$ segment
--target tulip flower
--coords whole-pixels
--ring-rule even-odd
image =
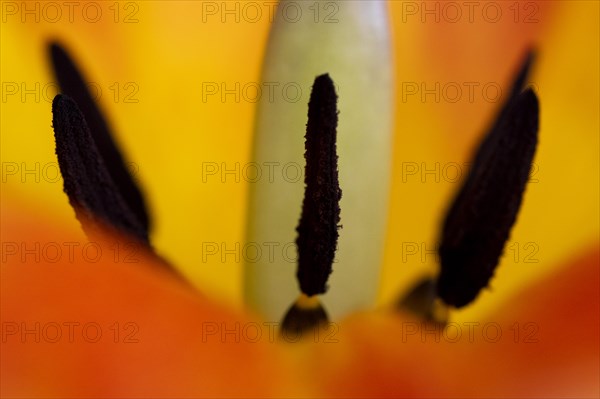
[[[452,9],[437,3],[440,22],[427,22],[425,3],[391,2],[389,6],[395,55],[395,121],[390,209],[378,304],[344,318],[335,316],[325,330],[315,330],[300,340],[281,338],[275,321],[240,307],[242,281],[238,262],[201,262],[198,243],[242,239],[244,226],[245,185],[217,189],[212,195],[195,172],[203,168],[198,158],[211,161],[249,159],[252,104],[209,104],[188,87],[214,88],[214,76],[258,79],[259,60],[268,21],[250,28],[243,24],[197,24],[218,14],[219,3],[149,6],[142,2],[101,4],[110,21],[52,25],[49,6],[37,4],[44,23],[31,23],[21,3],[3,2],[3,9],[2,228],[0,389],[3,397],[595,397],[599,396],[599,295],[597,109],[599,102],[597,87],[598,60],[586,46],[597,50],[598,5],[593,3],[485,3],[487,13],[498,7],[511,18],[499,24],[456,22]],[[152,218],[149,231],[107,172],[82,116],[85,105],[60,95],[54,102],[54,115],[43,91],[21,92],[50,77],[45,68],[49,39],[64,44],[86,76],[123,76],[116,86],[102,85],[104,96],[94,99],[101,115],[116,125],[115,148],[139,167],[139,176],[129,180],[140,187]],[[497,103],[452,102],[443,84],[432,94],[413,93],[432,87],[431,76],[444,84],[464,75],[465,81],[498,79],[505,93]],[[438,282],[436,296],[455,307],[471,301],[473,285],[460,286],[473,269],[478,286],[473,305],[451,311],[443,329],[406,300],[427,298],[414,288],[423,275]],[[469,146],[477,153],[468,175],[447,184],[427,184],[427,173],[412,181],[416,167],[441,172],[442,166],[469,160]],[[494,276],[471,267],[475,260],[498,263],[497,241],[489,241],[490,227],[468,216],[466,209],[482,210],[493,219],[503,241],[508,230],[512,230]],[[439,232],[441,264],[410,258],[403,243],[428,243]],[[509,88],[526,46],[534,42],[539,53],[532,77]],[[536,91],[540,105],[540,143],[533,161],[532,144],[510,134],[536,125]],[[110,103],[135,88],[157,91],[136,103]],[[488,251],[473,257],[459,249],[473,240]],[[535,244],[537,264],[522,262],[527,240]],[[498,185],[505,174],[492,173],[507,162],[519,173]],[[117,35],[142,44],[127,52],[128,43],[104,44]],[[99,26],[139,18],[139,26],[120,24],[103,34]],[[203,37],[218,37],[219,45],[193,40],[196,28]],[[57,154],[63,179],[49,175]],[[238,62],[248,57],[252,65],[240,73]],[[522,205],[523,174],[531,174]],[[181,41],[175,45],[175,31],[166,28],[176,21]],[[223,117],[227,110],[239,111],[240,119]],[[520,90],[533,80],[536,90]],[[443,281],[450,281],[449,291],[439,289]],[[198,82],[198,69],[210,77]],[[332,274],[345,273],[342,264]]]

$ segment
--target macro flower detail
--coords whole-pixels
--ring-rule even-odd
[[[475,157],[472,169],[448,213],[444,222],[439,250],[441,262],[441,271],[438,284],[438,293],[447,304],[462,307],[473,301],[481,289],[487,285],[493,274],[520,208],[525,187],[529,179],[536,147],[539,124],[539,108],[537,96],[530,87],[522,91],[534,56],[530,52],[518,73],[507,101],[494,124],[484,139]]]
[[[117,191],[128,208],[127,212],[120,206],[121,211],[130,214],[122,217],[129,220],[129,224],[136,223],[136,235],[146,241],[151,225],[146,205],[140,190],[127,170],[123,158],[105,119],[102,115],[86,85],[86,82],[72,60],[64,49],[57,43],[50,43],[49,48],[49,53],[55,75],[62,92],[72,98],[81,110],[87,125],[93,134],[91,137],[98,152],[97,158],[101,159],[103,169],[109,174],[114,186],[114,196]],[[116,219],[111,219],[113,224],[119,223]],[[78,128],[84,127],[80,122]],[[82,132],[80,136],[88,136]],[[99,210],[93,213],[101,214]]]
[[[92,240],[106,228],[113,228],[128,236],[137,243],[152,248],[149,236],[151,223],[141,191],[126,168],[123,157],[110,132],[106,122],[87,87],[84,79],[69,55],[58,43],[50,43],[49,52],[54,71],[63,93],[56,96],[52,104],[53,119],[52,124],[55,133],[56,153],[64,184],[64,190],[86,235]],[[156,254],[158,263],[180,278],[180,273]]]
[[[81,7],[13,2],[2,4],[2,168],[0,300],[0,396],[36,398],[451,398],[600,397],[600,274],[598,162],[598,4],[594,2],[488,2],[479,4],[377,1],[280,1],[276,3],[214,2],[96,2],[84,5],[85,11],[102,11],[96,24],[82,18]]]
[[[420,283],[408,297],[408,309],[419,309],[424,320],[434,319],[436,302],[430,291],[435,287],[438,297],[449,306],[462,307],[474,300],[493,275],[519,210],[530,173],[537,142],[539,111],[538,99],[532,89],[524,87],[533,59],[531,51],[516,75],[509,98],[476,153],[473,168],[451,207],[444,223],[439,251],[441,260],[439,279],[434,283]],[[316,295],[325,293],[336,250],[340,217],[339,201],[342,196],[338,180],[336,141],[338,113],[336,105],[337,99],[333,80],[326,74],[316,77],[309,104],[306,140],[306,190],[297,232],[298,264],[297,276],[302,294],[283,317],[282,329],[301,332],[326,322],[328,318]],[[64,180],[64,188],[85,230],[96,218],[148,244],[147,217],[140,220],[127,204],[113,180],[95,143],[95,136],[106,136],[107,129],[99,129],[100,133],[91,133],[85,118],[75,102],[67,96],[58,94],[53,103],[53,123],[56,139],[56,151]],[[77,82],[63,86],[86,103],[92,101],[76,68],[66,53],[56,44],[52,44],[51,53],[60,82]],[[86,105],[89,114],[98,112],[92,102]],[[127,173],[123,166],[112,172],[118,175]],[[116,146],[108,135],[107,148]],[[76,76],[70,79],[65,76],[71,72]],[[127,190],[139,194],[139,188]],[[115,147],[112,153],[120,153]]]

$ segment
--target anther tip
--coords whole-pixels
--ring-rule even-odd
[[[525,54],[513,81],[514,81],[513,88],[512,87],[513,96],[520,94],[526,87],[527,80],[531,73],[531,70],[535,61],[537,57],[537,50],[533,47],[531,47],[526,50]]]
[[[318,75],[315,79],[314,83],[317,84],[329,84],[333,86],[333,81],[328,73],[323,73],[325,74]]]

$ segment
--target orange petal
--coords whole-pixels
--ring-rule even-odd
[[[321,337],[313,352],[305,356],[318,365],[318,380],[328,396],[339,397],[599,397],[599,327],[600,323],[599,300],[599,249],[595,247],[516,297],[504,306],[497,315],[486,320],[475,320],[471,322],[451,323],[443,333],[405,315],[391,316],[385,313],[355,316],[335,327],[329,337]],[[337,343],[325,342],[337,339]]]
[[[26,214],[13,206],[9,208],[3,198],[1,293],[2,346],[1,368],[3,397],[169,397],[280,396],[294,390],[291,379],[293,375],[278,346],[264,337],[257,343],[251,342],[243,332],[251,319],[207,300],[158,267],[147,267],[157,263],[151,254],[124,246],[124,241],[106,237],[88,243],[76,234],[62,232],[46,224],[40,215]]]

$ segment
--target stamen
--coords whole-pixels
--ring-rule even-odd
[[[306,185],[301,217],[297,230],[298,264],[297,276],[301,291],[309,296],[326,293],[327,288],[326,284],[331,271],[337,245],[340,216],[339,202],[342,197],[338,179],[336,143],[337,115],[337,98],[333,82],[327,74],[316,77],[310,98],[305,146],[305,157],[306,161],[305,180]]]
[[[85,118],[75,102],[67,96],[58,94],[54,99],[52,104],[53,120],[56,144],[56,152],[60,168],[64,181],[64,190],[68,197],[84,230],[88,236],[94,236],[94,230],[98,228],[96,221],[106,223],[148,244],[148,233],[127,205],[112,179],[92,137]]]
[[[306,166],[305,171],[305,193],[300,221],[297,230],[298,263],[297,276],[301,290],[303,294],[299,299],[288,311],[282,323],[282,330],[299,332],[311,329],[327,321],[327,315],[316,296],[327,291],[327,280],[331,273],[337,245],[340,216],[339,202],[342,197],[338,179],[336,140],[336,132],[338,119],[337,100],[334,84],[329,75],[325,74],[316,78],[313,86],[309,104],[305,151]]]
[[[440,243],[441,270],[437,285],[438,294],[445,303],[458,307],[465,306],[475,299],[481,290],[486,287],[494,272],[520,208],[525,187],[528,180],[537,144],[539,121],[539,106],[537,97],[530,88],[521,93],[533,56],[529,53],[515,80],[511,94],[494,125],[480,146],[467,179],[448,212],[443,227]]]
[[[62,93],[72,98],[78,106],[87,122],[98,152],[104,163],[106,169],[123,199],[142,227],[148,235],[151,222],[142,193],[129,172],[118,148],[113,139],[113,135],[89,91],[86,83],[74,62],[63,48],[56,43],[50,43],[49,51],[54,71]]]

